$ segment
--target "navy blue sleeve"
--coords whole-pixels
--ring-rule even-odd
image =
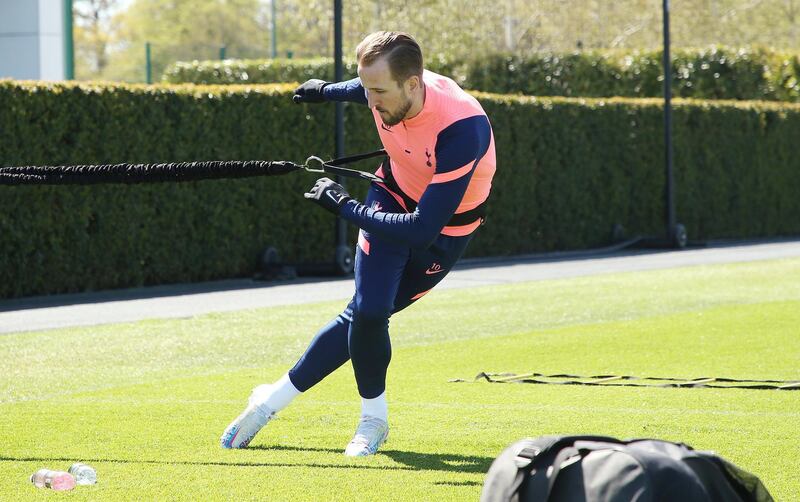
[[[462,200],[470,181],[476,165],[488,150],[491,140],[491,129],[486,115],[479,115],[460,120],[440,132],[435,148],[436,156],[435,177],[425,190],[414,213],[391,213],[376,211],[354,200],[349,201],[340,208],[340,215],[346,220],[369,232],[382,236],[390,240],[402,242],[416,248],[427,248],[433,243],[455,212]],[[435,182],[437,174],[447,178],[447,172],[458,176],[451,180],[442,182]],[[455,171],[464,170],[463,174]]]
[[[330,83],[324,86],[323,91],[323,96],[330,101],[341,101],[354,102],[366,105],[368,103],[365,91],[359,77],[350,80],[336,83]]]

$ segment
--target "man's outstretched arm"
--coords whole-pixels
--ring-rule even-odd
[[[354,102],[364,104],[368,103],[364,87],[362,85],[359,77],[350,80],[336,83],[331,83],[318,79],[311,79],[302,84],[294,90],[293,101],[296,103],[319,103],[327,101],[333,101]]]

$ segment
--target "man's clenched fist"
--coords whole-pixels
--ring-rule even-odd
[[[293,101],[296,103],[320,103],[325,101],[323,93],[323,88],[329,83],[319,79],[310,79],[298,87],[294,90]]]
[[[310,190],[304,194],[304,197],[313,201],[320,205],[327,210],[338,215],[340,207],[349,200],[353,199],[349,194],[342,186],[327,178],[320,178]]]

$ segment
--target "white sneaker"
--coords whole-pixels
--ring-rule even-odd
[[[221,446],[226,449],[237,448],[246,448],[258,432],[275,416],[275,412],[257,404],[259,401],[259,397],[269,390],[270,385],[267,384],[258,386],[254,389],[249,398],[247,407],[225,430],[220,439]]]
[[[380,418],[368,416],[362,416],[359,422],[355,435],[346,448],[344,454],[351,457],[366,456],[375,454],[378,448],[386,441],[389,431],[388,423]]]

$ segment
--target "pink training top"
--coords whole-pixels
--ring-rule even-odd
[[[457,214],[473,209],[488,198],[491,187],[491,181],[496,169],[496,160],[493,133],[487,150],[475,166],[475,159],[464,158],[465,164],[456,166],[442,166],[437,162],[436,153],[441,139],[440,134],[456,123],[472,117],[485,118],[486,114],[477,100],[463,90],[451,79],[426,70],[422,74],[425,87],[425,99],[422,112],[393,126],[386,126],[374,107],[372,111],[381,140],[390,158],[392,174],[401,190],[413,200],[418,202],[429,185],[449,182],[473,173],[464,195],[455,212]],[[460,236],[471,234],[480,224],[480,220],[468,225],[458,226],[445,226],[440,233],[447,235]],[[448,137],[448,151],[459,148],[458,139]],[[399,195],[393,193],[398,202],[403,203]],[[383,177],[383,172],[380,168],[376,174]],[[464,150],[468,148],[474,145],[463,145]]]

